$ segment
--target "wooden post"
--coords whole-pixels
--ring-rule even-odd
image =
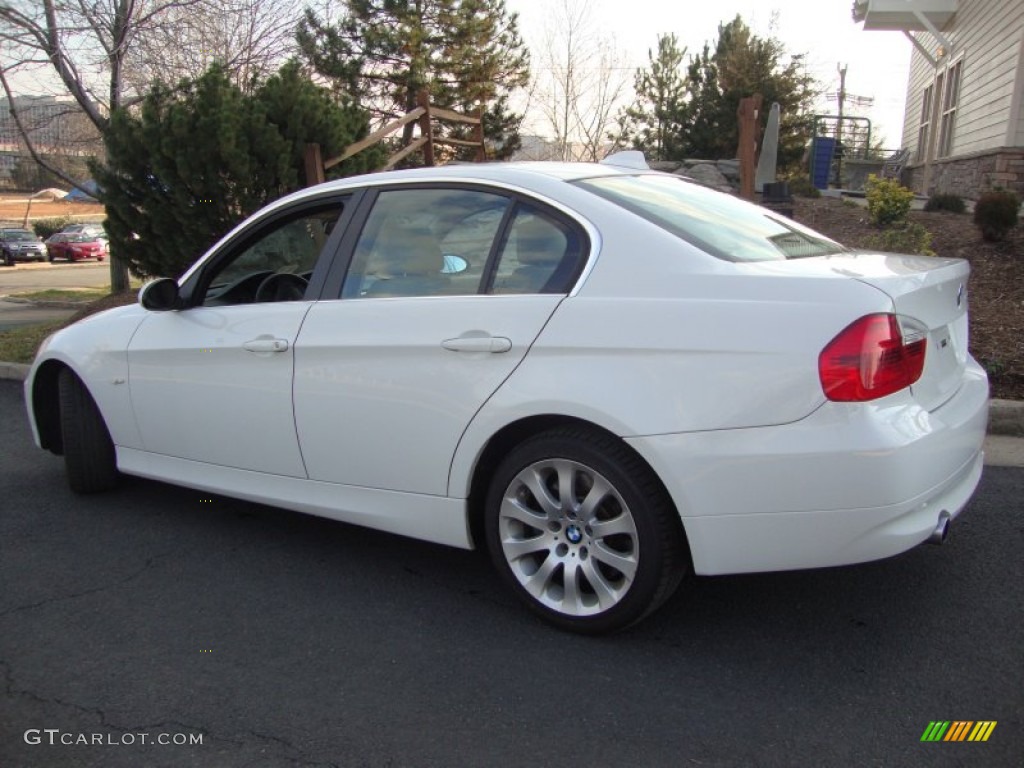
[[[422,90],[417,93],[417,98],[418,106],[425,110],[423,115],[420,120],[421,136],[426,139],[423,149],[424,159],[424,165],[431,168],[435,163],[431,113],[431,109],[428,94],[426,90]]]
[[[319,143],[312,143],[306,145],[304,156],[304,165],[306,184],[307,187],[325,182],[325,174],[323,162],[321,156],[321,149]]]
[[[753,201],[757,160],[756,156],[757,142],[757,120],[763,97],[759,93],[751,97],[741,99],[737,113],[739,125],[739,144],[737,152],[740,163],[740,196]]]
[[[479,142],[479,147],[476,152],[475,158],[475,162],[486,162],[486,147],[484,141],[483,117],[484,113],[482,105],[476,112],[476,117],[478,121],[474,127],[473,132],[473,136],[474,140]]]

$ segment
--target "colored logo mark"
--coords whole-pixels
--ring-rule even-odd
[[[978,742],[987,741],[998,721],[930,721],[921,738],[921,742],[936,742],[940,741],[959,742],[967,741]]]

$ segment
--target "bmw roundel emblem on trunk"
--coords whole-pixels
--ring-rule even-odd
[[[958,308],[962,305],[963,298],[965,289],[964,288],[964,284],[960,283],[957,295],[956,303]]]

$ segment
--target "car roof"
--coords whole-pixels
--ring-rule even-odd
[[[522,187],[536,191],[554,184],[598,177],[627,176],[659,173],[650,169],[614,165],[607,162],[590,163],[536,161],[517,161],[513,162],[453,163],[441,166],[374,172],[332,180],[296,191],[279,199],[270,205],[268,210],[276,209],[313,196],[345,191],[358,187],[382,186],[399,183],[434,182],[479,182]]]
[[[549,162],[543,161],[516,161],[514,162],[456,163],[440,166],[390,171],[382,171],[330,181],[315,188],[323,190],[364,185],[381,185],[396,182],[423,181],[442,181],[448,179],[530,183],[531,178],[534,182],[544,179],[568,181],[604,176],[629,175],[654,171],[594,163]]]

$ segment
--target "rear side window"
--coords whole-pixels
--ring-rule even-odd
[[[846,251],[843,246],[816,232],[769,210],[675,177],[652,175],[612,176],[582,180],[575,184],[625,208],[713,255],[724,260],[739,262],[777,260],[834,254]]]
[[[582,259],[582,239],[574,228],[543,214],[530,205],[521,205],[517,208],[501,251],[492,289],[494,294],[565,293],[569,291],[577,275]]]
[[[446,187],[385,190],[379,194],[360,234],[342,291],[345,298],[380,298],[478,294],[494,243],[511,202],[506,196],[478,190]]]

